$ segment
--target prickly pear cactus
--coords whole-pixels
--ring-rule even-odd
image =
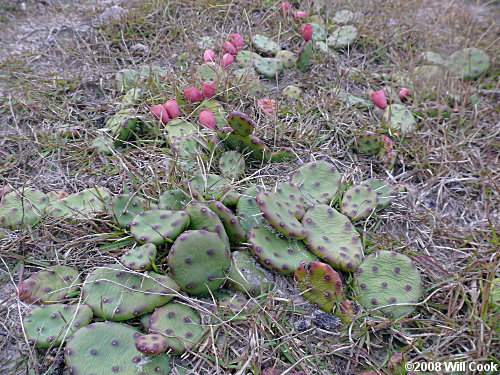
[[[205,203],[198,203],[194,202],[186,206],[185,210],[188,214],[190,218],[190,223],[187,229],[190,230],[202,230],[215,233],[222,239],[227,246],[229,246],[229,239],[221,220],[216,213],[214,213],[211,209],[207,207]]]
[[[98,268],[89,274],[82,289],[82,297],[85,304],[91,307],[95,315],[104,319],[114,321],[124,321],[145,314],[166,303],[179,291],[178,285],[167,276],[151,272],[143,274],[128,270],[119,265],[112,265]]]
[[[252,134],[248,136],[242,136],[238,134],[231,128],[223,128],[217,133],[219,137],[229,149],[235,150],[252,159],[266,162],[270,160],[271,156],[271,152],[264,142]]]
[[[165,244],[169,241],[173,241],[187,226],[189,223],[189,216],[186,212],[182,211],[156,210],[151,210],[142,212],[134,217],[130,225],[131,229],[131,234],[139,244],[151,243],[157,246],[161,246]]]
[[[368,185],[356,184],[344,192],[343,198],[341,204],[341,212],[354,222],[368,217],[377,209],[379,202],[377,193]]]
[[[197,71],[197,74],[203,82],[213,81],[217,86],[219,82],[223,82],[226,76],[226,71],[218,64],[214,62],[208,62],[201,65],[200,66]]]
[[[240,66],[247,67],[253,67],[253,64],[254,60],[261,58],[261,56],[254,52],[244,50],[241,51],[240,50],[236,56],[236,64],[237,62]]]
[[[428,64],[441,66],[445,65],[445,60],[438,54],[432,51],[425,51],[422,55],[422,59],[424,63]]]
[[[148,334],[146,335],[138,336],[135,340],[135,345],[138,351],[146,355],[151,356],[155,356],[159,355],[163,353],[167,350],[168,346],[168,341],[163,335],[159,334]]]
[[[45,209],[49,202],[49,197],[44,193],[33,188],[22,188],[18,191],[13,191],[7,194],[0,199],[0,226],[12,229],[17,229],[24,225],[31,226],[35,224],[43,215]]]
[[[372,178],[360,182],[360,185],[369,185],[373,191],[375,191],[377,195],[378,201],[377,209],[382,209],[388,206],[398,195],[398,189],[392,184],[388,180]]]
[[[172,277],[179,285],[182,290],[192,294],[207,294],[211,291],[218,289],[225,282],[226,276],[231,266],[231,261],[229,249],[227,245],[217,234],[203,230],[191,230],[185,232],[176,239],[168,255],[168,259],[167,263]]]
[[[340,25],[344,25],[349,23],[353,21],[355,16],[354,13],[348,10],[342,10],[337,12],[336,12],[333,18],[333,22]]]
[[[149,269],[153,263],[156,257],[157,252],[155,244],[148,243],[143,245],[127,251],[125,253],[120,259],[120,263],[127,268],[132,270],[143,271]]]
[[[304,239],[308,233],[302,226],[295,216],[296,207],[292,207],[294,203],[290,202],[286,203],[282,202],[277,194],[272,192],[262,191],[257,194],[256,201],[265,219],[279,232],[295,239]]]
[[[181,210],[189,203],[189,199],[183,191],[179,189],[173,189],[166,191],[160,195],[158,201],[158,205],[159,209],[164,210],[168,210],[172,211]]]
[[[415,130],[417,125],[416,121],[413,115],[410,110],[403,105],[399,104],[392,104],[387,107],[384,112],[383,119],[385,125],[391,130],[400,131],[404,134],[409,133]]]
[[[222,203],[215,200],[205,202],[205,205],[218,216],[224,227],[226,233],[229,238],[230,242],[234,244],[238,244],[246,240],[246,232],[241,225],[234,213]]]
[[[300,98],[302,94],[302,91],[298,86],[290,85],[286,87],[285,87],[282,92],[283,95],[291,99],[296,99]]]
[[[240,112],[233,112],[228,115],[227,121],[232,129],[239,135],[244,136],[248,136],[254,132],[255,126],[253,122],[249,116],[244,113]]]
[[[454,53],[449,57],[448,68],[453,75],[465,79],[473,79],[478,77],[488,70],[490,65],[490,58],[485,52],[477,48],[468,48],[461,50]]]
[[[241,251],[236,251],[232,253],[232,262],[231,269],[228,275],[225,287],[231,290],[247,293],[253,296],[257,296],[270,291],[273,287],[273,281],[255,262],[253,258],[248,253]]]
[[[52,201],[46,208],[46,213],[53,217],[77,219],[86,217],[97,212],[104,211],[107,207],[111,198],[110,194],[106,189],[98,187],[85,189],[80,192],[72,194],[64,198]]]
[[[367,257],[360,266],[355,275],[354,282],[354,288],[357,295],[362,306],[367,310],[400,303],[407,304],[419,302],[422,292],[422,283],[420,274],[411,260],[406,256],[396,252],[380,251]],[[381,313],[393,319],[397,319],[407,315],[414,311],[415,306],[407,305],[401,306],[394,306],[378,309],[374,314],[379,315]]]
[[[31,311],[23,320],[23,326],[26,339],[37,348],[43,348],[56,347],[67,340],[77,330],[89,324],[93,316],[92,310],[87,305],[72,305],[54,304],[39,307]]]
[[[203,196],[207,199],[212,199],[220,200],[224,204],[228,206],[235,206],[239,198],[239,195],[232,186],[232,182],[223,176],[212,174],[202,175],[204,174],[199,174],[191,180],[192,185],[199,191],[203,193]]]
[[[129,375],[170,375],[169,357],[165,355],[150,357],[146,356],[138,351],[135,346],[136,337],[142,336],[140,332],[128,325],[109,322],[100,322],[88,325],[77,331],[69,340],[65,350],[65,361],[71,374],[78,375],[96,374],[103,375],[114,375],[118,374]]]
[[[350,107],[358,108],[359,109],[364,110],[368,110],[374,107],[374,103],[372,101],[350,94],[347,92],[343,90],[338,90],[337,95],[339,100]]]
[[[348,47],[353,44],[356,40],[358,33],[357,28],[351,25],[342,26],[333,31],[331,35],[328,37],[327,42],[328,46],[334,48],[344,48]]]
[[[56,266],[46,270],[39,271],[20,283],[18,287],[20,299],[25,302],[38,304],[53,303],[61,302],[67,299],[67,296],[76,292],[82,281],[79,276],[79,272],[72,268],[65,266]]]
[[[295,160],[297,157],[295,153],[292,148],[286,147],[281,147],[277,150],[272,152],[270,158],[271,161],[277,163],[282,162],[286,162],[291,160]]]
[[[267,37],[259,34],[255,34],[257,35],[254,35],[252,41],[255,48],[260,52],[266,55],[268,55],[275,56],[281,49],[281,48],[278,44]]]
[[[302,262],[309,262],[317,260],[306,248],[303,243],[290,238],[282,238],[275,234],[265,227],[259,226],[251,229],[249,233],[250,249],[262,265],[281,274],[288,275],[292,275]]]
[[[332,164],[322,161],[308,163],[302,166],[291,175],[291,182],[300,187],[301,191],[305,198],[306,202],[314,203],[318,202],[323,203],[329,203],[337,199],[340,195],[343,184],[343,180],[342,176]]]
[[[380,141],[380,137],[376,134],[369,132],[365,132],[356,137],[354,147],[356,152],[361,154],[368,155],[377,155],[380,151],[381,146]]]
[[[282,61],[283,65],[285,69],[293,68],[296,64],[298,57],[298,55],[293,52],[286,50],[281,50],[276,54],[276,58]]]
[[[150,322],[150,332],[163,335],[167,341],[167,348],[174,354],[181,354],[197,345],[201,340],[206,330],[201,324],[201,319],[195,310],[183,304],[173,302],[164,306],[157,308],[151,317]]]
[[[219,163],[219,167],[223,176],[229,179],[233,180],[237,180],[244,175],[245,171],[245,161],[243,156],[239,152],[235,151],[227,151],[220,156]]]
[[[309,42],[304,42],[299,51],[296,64],[298,69],[302,72],[306,72],[309,67],[313,51],[313,42],[311,41],[307,41]]]
[[[326,41],[327,37],[327,32],[324,26],[320,24],[316,23],[312,23],[313,31],[313,35],[312,40],[316,42],[319,41]]]
[[[315,205],[307,210],[302,219],[303,226],[308,232],[305,242],[311,252],[324,260],[331,265],[349,271],[355,271],[361,263],[364,255],[360,236],[348,218],[327,205]]]
[[[116,196],[112,199],[107,209],[107,213],[111,216],[112,220],[118,225],[123,228],[127,228],[130,224],[135,216],[140,213],[150,208],[151,205],[146,199],[126,194]]]
[[[279,76],[283,73],[284,69],[283,63],[280,59],[274,58],[261,58],[254,60],[254,68],[257,73],[266,78],[275,78]]]
[[[293,213],[296,218],[300,220],[304,214],[306,210],[306,206],[305,199],[300,189],[294,184],[290,182],[282,182],[284,183],[279,183],[275,186],[274,191],[277,195],[279,200]]]
[[[266,221],[263,216],[256,201],[256,196],[260,190],[256,187],[252,186],[243,193],[238,201],[236,208],[240,223],[246,233],[253,227],[261,224],[266,223]]]
[[[308,263],[303,263],[296,271],[294,276],[295,280],[298,284],[302,296],[319,308],[324,311],[331,313],[337,302],[343,298],[344,294],[342,286],[342,282],[338,273],[332,269],[329,265],[318,261]]]

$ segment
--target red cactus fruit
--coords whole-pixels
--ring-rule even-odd
[[[378,107],[382,109],[385,109],[387,106],[387,101],[384,90],[378,90],[380,91],[372,92],[371,93],[371,97],[374,104]]]
[[[234,34],[231,34],[230,37],[230,43],[235,46],[237,50],[241,50],[244,46],[244,41],[242,35],[238,33]]]
[[[407,99],[410,95],[410,93],[408,89],[404,88],[403,89],[402,88],[398,94],[399,98],[403,101]]]
[[[258,107],[267,115],[271,117],[273,117],[276,113],[276,104],[275,100],[274,100],[266,98],[264,99],[259,99],[257,103]]]
[[[202,125],[203,126],[207,128],[214,129],[216,128],[216,120],[213,114],[210,110],[206,110],[201,112],[199,116],[199,120]]]
[[[311,40],[313,36],[313,26],[310,24],[305,24],[303,25],[302,26],[302,35],[305,42],[307,42]]]
[[[282,5],[282,7],[284,14],[290,14],[291,10],[291,4],[288,2],[283,2]]]
[[[220,63],[220,65],[224,68],[225,68],[232,64],[235,60],[234,56],[228,53],[227,53],[221,58]]]
[[[303,19],[308,17],[306,16],[308,16],[306,12],[301,11],[297,11],[293,13],[295,21],[296,20],[298,20]]]
[[[172,99],[173,100],[168,100],[165,104],[164,102],[164,107],[166,110],[170,119],[173,119],[179,117],[180,113],[179,105],[178,105],[177,101]]]
[[[192,87],[190,88],[184,92],[184,95],[187,101],[194,102],[200,102],[203,100],[203,96],[201,92],[195,87]]]
[[[238,52],[237,48],[231,42],[227,41],[223,44],[222,48],[224,51],[225,52],[232,55],[236,55]]]
[[[168,113],[163,104],[159,104],[151,108],[151,111],[154,117],[157,119],[162,121],[162,123],[168,123],[170,119]]]
[[[203,60],[206,62],[211,62],[215,61],[215,52],[213,50],[209,49],[206,49],[203,56]]]
[[[206,99],[211,98],[215,96],[216,90],[215,84],[213,81],[203,82],[202,93],[204,98]]]

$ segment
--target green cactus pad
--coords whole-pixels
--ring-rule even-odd
[[[62,217],[74,219],[86,218],[89,215],[99,212],[104,211],[107,207],[111,197],[108,191],[103,188],[98,187],[94,188],[88,188],[78,193],[72,194],[64,198],[52,201],[46,208],[46,213],[53,217],[62,218]]]
[[[128,228],[133,219],[136,215],[150,208],[151,208],[151,204],[146,199],[138,197],[135,195],[126,194],[122,194],[117,196],[112,199],[107,209],[107,213],[111,216],[113,222],[123,228]]]
[[[230,95],[235,98],[248,95],[253,96],[261,96],[263,89],[263,87],[258,76],[253,68],[253,59],[252,61],[252,65],[249,67],[239,69],[233,72],[234,79],[232,80],[233,88],[236,90],[231,90]]]
[[[199,66],[197,73],[198,77],[204,82],[213,81],[217,85],[219,82],[224,81],[226,74],[225,70],[218,64],[214,62],[207,62]]]
[[[243,176],[245,172],[245,161],[243,157],[239,152],[235,151],[229,151],[222,154],[219,160],[219,167],[223,176],[227,178],[232,180],[236,180]]]
[[[217,300],[217,311],[220,316],[225,317],[232,317],[239,314],[245,313],[251,310],[254,305],[251,301],[235,294],[236,295],[227,295]]]
[[[307,163],[302,166],[291,175],[291,182],[298,186],[301,190],[305,198],[306,202],[315,203],[329,203],[337,199],[340,195],[343,185],[343,180],[342,176],[332,164],[322,161]]]
[[[205,205],[217,215],[220,219],[228,236],[231,243],[238,244],[246,240],[246,232],[241,225],[234,213],[222,203],[215,200],[205,202]]]
[[[290,182],[285,182],[275,185],[274,191],[277,195],[279,200],[293,213],[296,218],[300,220],[304,214],[306,210],[306,206],[305,199],[300,190],[296,185]]]
[[[231,182],[222,176],[214,174],[208,174],[206,175],[198,174],[191,182],[194,187],[203,193],[204,197],[208,199],[213,199],[222,201],[226,206],[235,206],[239,198],[239,194],[234,189]]]
[[[281,233],[296,239],[304,239],[308,233],[294,215],[297,209],[293,203],[287,201],[286,203],[282,202],[278,194],[272,192],[262,191],[257,194],[256,199],[258,205],[264,217],[275,229]]]
[[[192,230],[185,232],[176,239],[168,255],[168,264],[172,277],[179,285],[182,290],[192,294],[206,294],[210,291],[216,290],[225,282],[226,276],[231,266],[231,261],[229,249],[228,245],[217,234],[203,230]]]
[[[44,193],[33,188],[22,188],[18,191],[13,191],[7,194],[0,199],[0,226],[11,229],[17,229],[24,225],[31,226],[35,224],[43,215],[45,209],[49,203],[49,197]]]
[[[216,213],[215,213],[203,203],[198,203],[194,202],[186,206],[185,210],[188,214],[190,218],[190,222],[187,230],[202,230],[210,232],[215,233],[222,239],[227,246],[229,246],[229,239],[222,222]]]
[[[435,106],[432,106],[417,108],[413,110],[413,113],[417,116],[421,118],[427,117],[438,118],[450,119],[451,118],[452,110],[449,106],[443,105],[439,105]]]
[[[139,244],[151,243],[157,246],[161,246],[174,239],[186,228],[189,223],[189,217],[187,213],[182,211],[156,210],[149,210],[136,215],[130,225],[131,230],[131,234]]]
[[[293,68],[296,64],[298,57],[299,56],[295,53],[287,50],[281,50],[276,54],[276,58],[280,60],[282,63],[284,68],[286,69]]]
[[[334,48],[344,48],[348,47],[353,44],[356,40],[358,33],[357,28],[351,25],[342,26],[333,31],[331,35],[328,37],[327,42],[328,46]]]
[[[170,145],[173,145],[174,143],[178,143],[183,140],[190,139],[190,136],[197,133],[197,128],[191,123],[186,121],[179,118],[177,118],[170,121],[165,127],[165,136]]]
[[[383,121],[385,126],[392,130],[400,131],[404,134],[409,133],[415,130],[417,125],[416,121],[413,115],[409,109],[403,105],[399,104],[394,104],[389,106],[384,110]]]
[[[190,199],[187,196],[182,190],[178,189],[173,189],[164,192],[160,196],[158,202],[158,207],[163,210],[170,210],[174,211],[177,210],[181,210],[188,204]]]
[[[156,258],[157,251],[155,244],[148,243],[143,245],[127,251],[125,253],[120,259],[120,263],[128,269],[141,271],[148,270],[151,266]]]
[[[37,272],[20,283],[18,287],[20,300],[29,303],[41,304],[62,302],[67,299],[67,296],[76,292],[82,281],[79,276],[79,272],[72,268],[65,266],[56,266],[49,269]]]
[[[296,61],[297,68],[302,72],[306,72],[309,67],[313,51],[313,43],[312,41],[308,41],[303,43],[298,53],[297,62]]]
[[[398,189],[388,181],[384,179],[371,178],[360,182],[360,185],[369,185],[373,191],[377,193],[378,202],[377,209],[382,209],[388,206],[397,197],[398,193]]]
[[[371,101],[348,93],[342,90],[338,90],[337,95],[338,99],[345,104],[350,107],[358,108],[359,109],[364,110],[368,110],[374,107],[374,103]]]
[[[406,303],[417,303],[421,297],[422,291],[422,283],[420,274],[411,260],[406,256],[395,252],[381,251],[367,257],[360,266],[355,275],[354,280],[354,289],[362,306],[368,310],[391,304]],[[384,308],[375,313],[377,316],[381,313],[393,319],[397,319],[407,315],[414,311],[415,306],[396,306]]]
[[[254,35],[252,41],[254,46],[258,51],[264,53],[262,54],[274,56],[281,50],[281,48],[278,44],[267,37],[259,34],[255,34],[257,35]]]
[[[271,161],[277,163],[281,162],[285,162],[293,160],[295,160],[297,157],[295,153],[292,148],[286,147],[281,147],[276,151],[272,152],[270,157]]]
[[[295,281],[299,284],[301,295],[322,310],[331,313],[337,302],[343,298],[343,294],[342,282],[338,273],[332,269],[329,265],[315,260],[314,262],[301,264],[294,274]]]
[[[317,41],[326,41],[327,37],[327,32],[324,26],[320,24],[316,23],[312,23],[311,25],[313,26],[313,35],[312,40],[316,42]]]
[[[43,348],[56,347],[68,339],[74,332],[90,323],[93,313],[89,307],[84,305],[79,306],[73,305],[54,304],[39,307],[27,314],[23,321],[24,332],[29,343],[34,345],[37,348]]]
[[[327,205],[315,205],[307,210],[302,219],[303,226],[308,231],[308,235],[305,241],[310,251],[331,265],[345,270],[352,271],[356,270],[362,261],[364,254],[360,236],[348,218]]]
[[[254,60],[261,58],[261,56],[254,52],[249,51],[245,50],[241,50],[243,51],[238,51],[238,53],[235,58],[236,59],[236,63],[243,67],[252,67],[253,69],[253,64]]]
[[[159,355],[163,353],[167,350],[168,346],[168,341],[163,335],[159,334],[148,334],[146,335],[138,336],[135,341],[135,345],[137,350],[142,353],[149,356],[154,356]]]
[[[108,135],[100,135],[102,136],[97,136],[92,142],[90,146],[90,150],[91,150],[98,154],[109,155],[113,155],[116,151],[113,141]]]
[[[120,265],[112,265],[104,267],[99,267],[89,274],[82,289],[82,297],[85,304],[91,307],[95,315],[104,319],[114,321],[124,321],[145,314],[166,303],[179,291],[178,285],[167,276],[151,272],[143,274],[128,270]]]
[[[366,155],[377,155],[380,151],[381,145],[380,141],[380,137],[376,134],[369,132],[365,132],[356,137],[354,146],[355,152]]]
[[[124,69],[116,73],[115,78],[119,91],[128,90],[136,86],[136,82],[140,80],[140,75],[138,71],[131,69]]]
[[[128,325],[109,322],[99,322],[84,327],[76,332],[69,340],[65,350],[65,360],[71,374],[76,375],[114,375],[118,374],[129,375],[170,375],[169,357],[165,355],[150,357],[146,356],[138,351],[135,346],[136,337],[142,336],[140,332]]]
[[[236,251],[232,253],[232,265],[226,281],[225,287],[231,290],[247,293],[253,296],[257,296],[270,291],[274,285],[272,279],[257,265],[252,257],[248,253],[241,251]]]
[[[258,226],[251,229],[249,233],[250,249],[262,265],[281,274],[288,275],[292,275],[302,262],[309,262],[317,260],[312,253],[308,252],[304,244],[291,238],[282,238],[278,236],[265,227]]]
[[[286,87],[285,87],[282,92],[283,95],[291,99],[299,99],[302,95],[302,91],[298,86],[290,85]]]
[[[266,78],[275,78],[281,75],[284,71],[284,67],[282,61],[276,58],[261,58],[254,60],[254,68],[257,73],[262,76]]]
[[[197,345],[201,340],[207,330],[201,324],[201,320],[198,314],[190,307],[180,303],[176,303],[172,302],[155,310],[150,320],[150,332],[163,335],[167,341],[167,348],[174,354],[181,354]]]
[[[256,196],[259,191],[257,187],[252,186],[243,193],[238,201],[236,208],[240,223],[246,233],[253,227],[262,224],[267,223],[263,216],[256,201]]]
[[[336,12],[334,16],[332,21],[337,24],[342,25],[348,24],[349,23],[353,21],[355,16],[354,13],[348,10],[343,10]]]
[[[452,74],[463,79],[473,79],[478,77],[487,71],[490,66],[490,58],[485,52],[477,48],[468,48],[455,52],[449,57],[448,66],[449,69]]]
[[[368,185],[355,184],[345,191],[341,203],[341,212],[353,221],[357,221],[369,217],[377,208],[379,204],[377,193]]]
[[[432,51],[425,51],[422,55],[422,59],[424,63],[428,64],[441,66],[445,65],[445,60],[438,54]]]
[[[202,192],[190,181],[186,179],[182,179],[180,183],[182,189],[188,197],[192,200],[200,202],[204,202],[205,200]]]
[[[232,129],[239,135],[244,136],[248,136],[253,133],[255,126],[253,122],[248,115],[241,112],[233,112],[228,115],[227,121]]]
[[[229,149],[235,150],[255,160],[262,161],[268,161],[271,157],[271,152],[264,142],[252,134],[248,136],[242,136],[238,134],[231,128],[223,128],[218,133],[219,137]]]
[[[109,130],[111,137],[115,140],[115,144],[120,144],[121,142],[129,140],[132,136],[138,132],[140,123],[139,119],[135,111],[131,108],[126,108],[118,111],[117,113],[107,120],[106,124],[106,128]]]

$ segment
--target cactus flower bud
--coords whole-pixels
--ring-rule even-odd
[[[192,87],[190,88],[184,92],[184,95],[187,101],[194,102],[201,102],[203,99],[202,93],[195,87]]]
[[[211,81],[209,81],[203,83],[202,92],[204,98],[206,99],[211,98],[215,96],[216,90],[215,83]]]
[[[178,105],[177,101],[172,99],[173,100],[168,100],[165,104],[164,102],[164,107],[166,110],[170,119],[173,119],[179,117],[180,113],[179,105]]]
[[[286,14],[290,14],[291,10],[291,4],[288,2],[283,2],[282,5],[283,13]]]
[[[168,113],[163,104],[159,104],[151,108],[151,111],[154,117],[157,119],[162,121],[162,123],[168,123],[170,119],[168,115]]]
[[[232,64],[235,60],[234,56],[228,53],[227,53],[221,58],[220,63],[220,65],[224,68],[225,68]]]
[[[202,125],[203,126],[207,128],[214,129],[216,128],[216,120],[213,114],[210,110],[206,110],[201,112],[199,116],[199,120]]]
[[[380,91],[373,92],[371,93],[371,97],[374,104],[378,107],[382,109],[385,109],[387,106],[387,101],[384,90],[378,90]]]
[[[203,57],[204,61],[207,62],[211,62],[215,61],[215,52],[213,50],[209,49],[207,50],[205,50]]]
[[[307,42],[311,40],[313,36],[313,26],[310,24],[304,24],[302,27],[302,35],[305,42]]]
[[[230,43],[235,46],[237,50],[241,50],[244,46],[244,41],[242,36],[240,36],[242,35],[237,33],[235,34],[231,34],[230,37]]]

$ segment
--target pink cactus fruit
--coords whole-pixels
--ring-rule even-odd
[[[409,90],[406,88],[404,88],[400,90],[398,94],[399,98],[403,101],[409,98],[410,94]]]
[[[173,100],[168,100],[165,104],[164,102],[164,107],[166,110],[170,119],[173,119],[179,117],[180,113],[179,105],[178,104],[176,100],[172,99]]]
[[[266,98],[264,99],[259,99],[257,103],[258,107],[267,115],[273,117],[276,113],[276,104],[275,100],[274,100]]]
[[[220,65],[224,68],[225,68],[232,64],[235,60],[234,56],[228,53],[227,53],[221,58],[220,63]]]
[[[154,117],[157,119],[162,121],[162,123],[168,123],[170,119],[168,113],[163,104],[159,104],[151,108],[151,111]]]
[[[288,2],[283,2],[282,5],[282,9],[284,14],[290,14],[291,10],[291,4]]]
[[[297,11],[293,13],[295,21],[296,20],[298,20],[303,19],[308,17],[306,16],[308,16],[306,12],[301,11]]]
[[[214,51],[210,49],[206,49],[208,50],[205,50],[203,57],[204,62],[211,62],[215,61],[215,56],[216,56]]]
[[[234,46],[231,42],[227,41],[223,44],[222,48],[224,51],[225,52],[234,56],[235,55],[238,53],[236,46]]]
[[[244,41],[242,35],[238,33],[234,34],[231,34],[230,37],[230,43],[235,46],[237,50],[241,50],[244,46]]]
[[[210,110],[206,110],[201,112],[199,116],[199,120],[202,125],[203,126],[207,128],[214,129],[216,128],[216,120],[213,114]]]
[[[213,81],[203,82],[202,93],[204,98],[206,99],[211,98],[215,96],[216,90],[215,84]]]
[[[203,96],[201,92],[195,87],[191,87],[184,92],[184,95],[187,101],[194,102],[200,102],[203,100]]]
[[[378,90],[380,91],[372,92],[371,93],[371,97],[374,104],[378,107],[382,109],[385,109],[387,106],[387,101],[384,90]]]
[[[313,36],[313,26],[310,24],[305,24],[303,25],[302,26],[302,35],[305,42],[307,42],[311,40]]]

